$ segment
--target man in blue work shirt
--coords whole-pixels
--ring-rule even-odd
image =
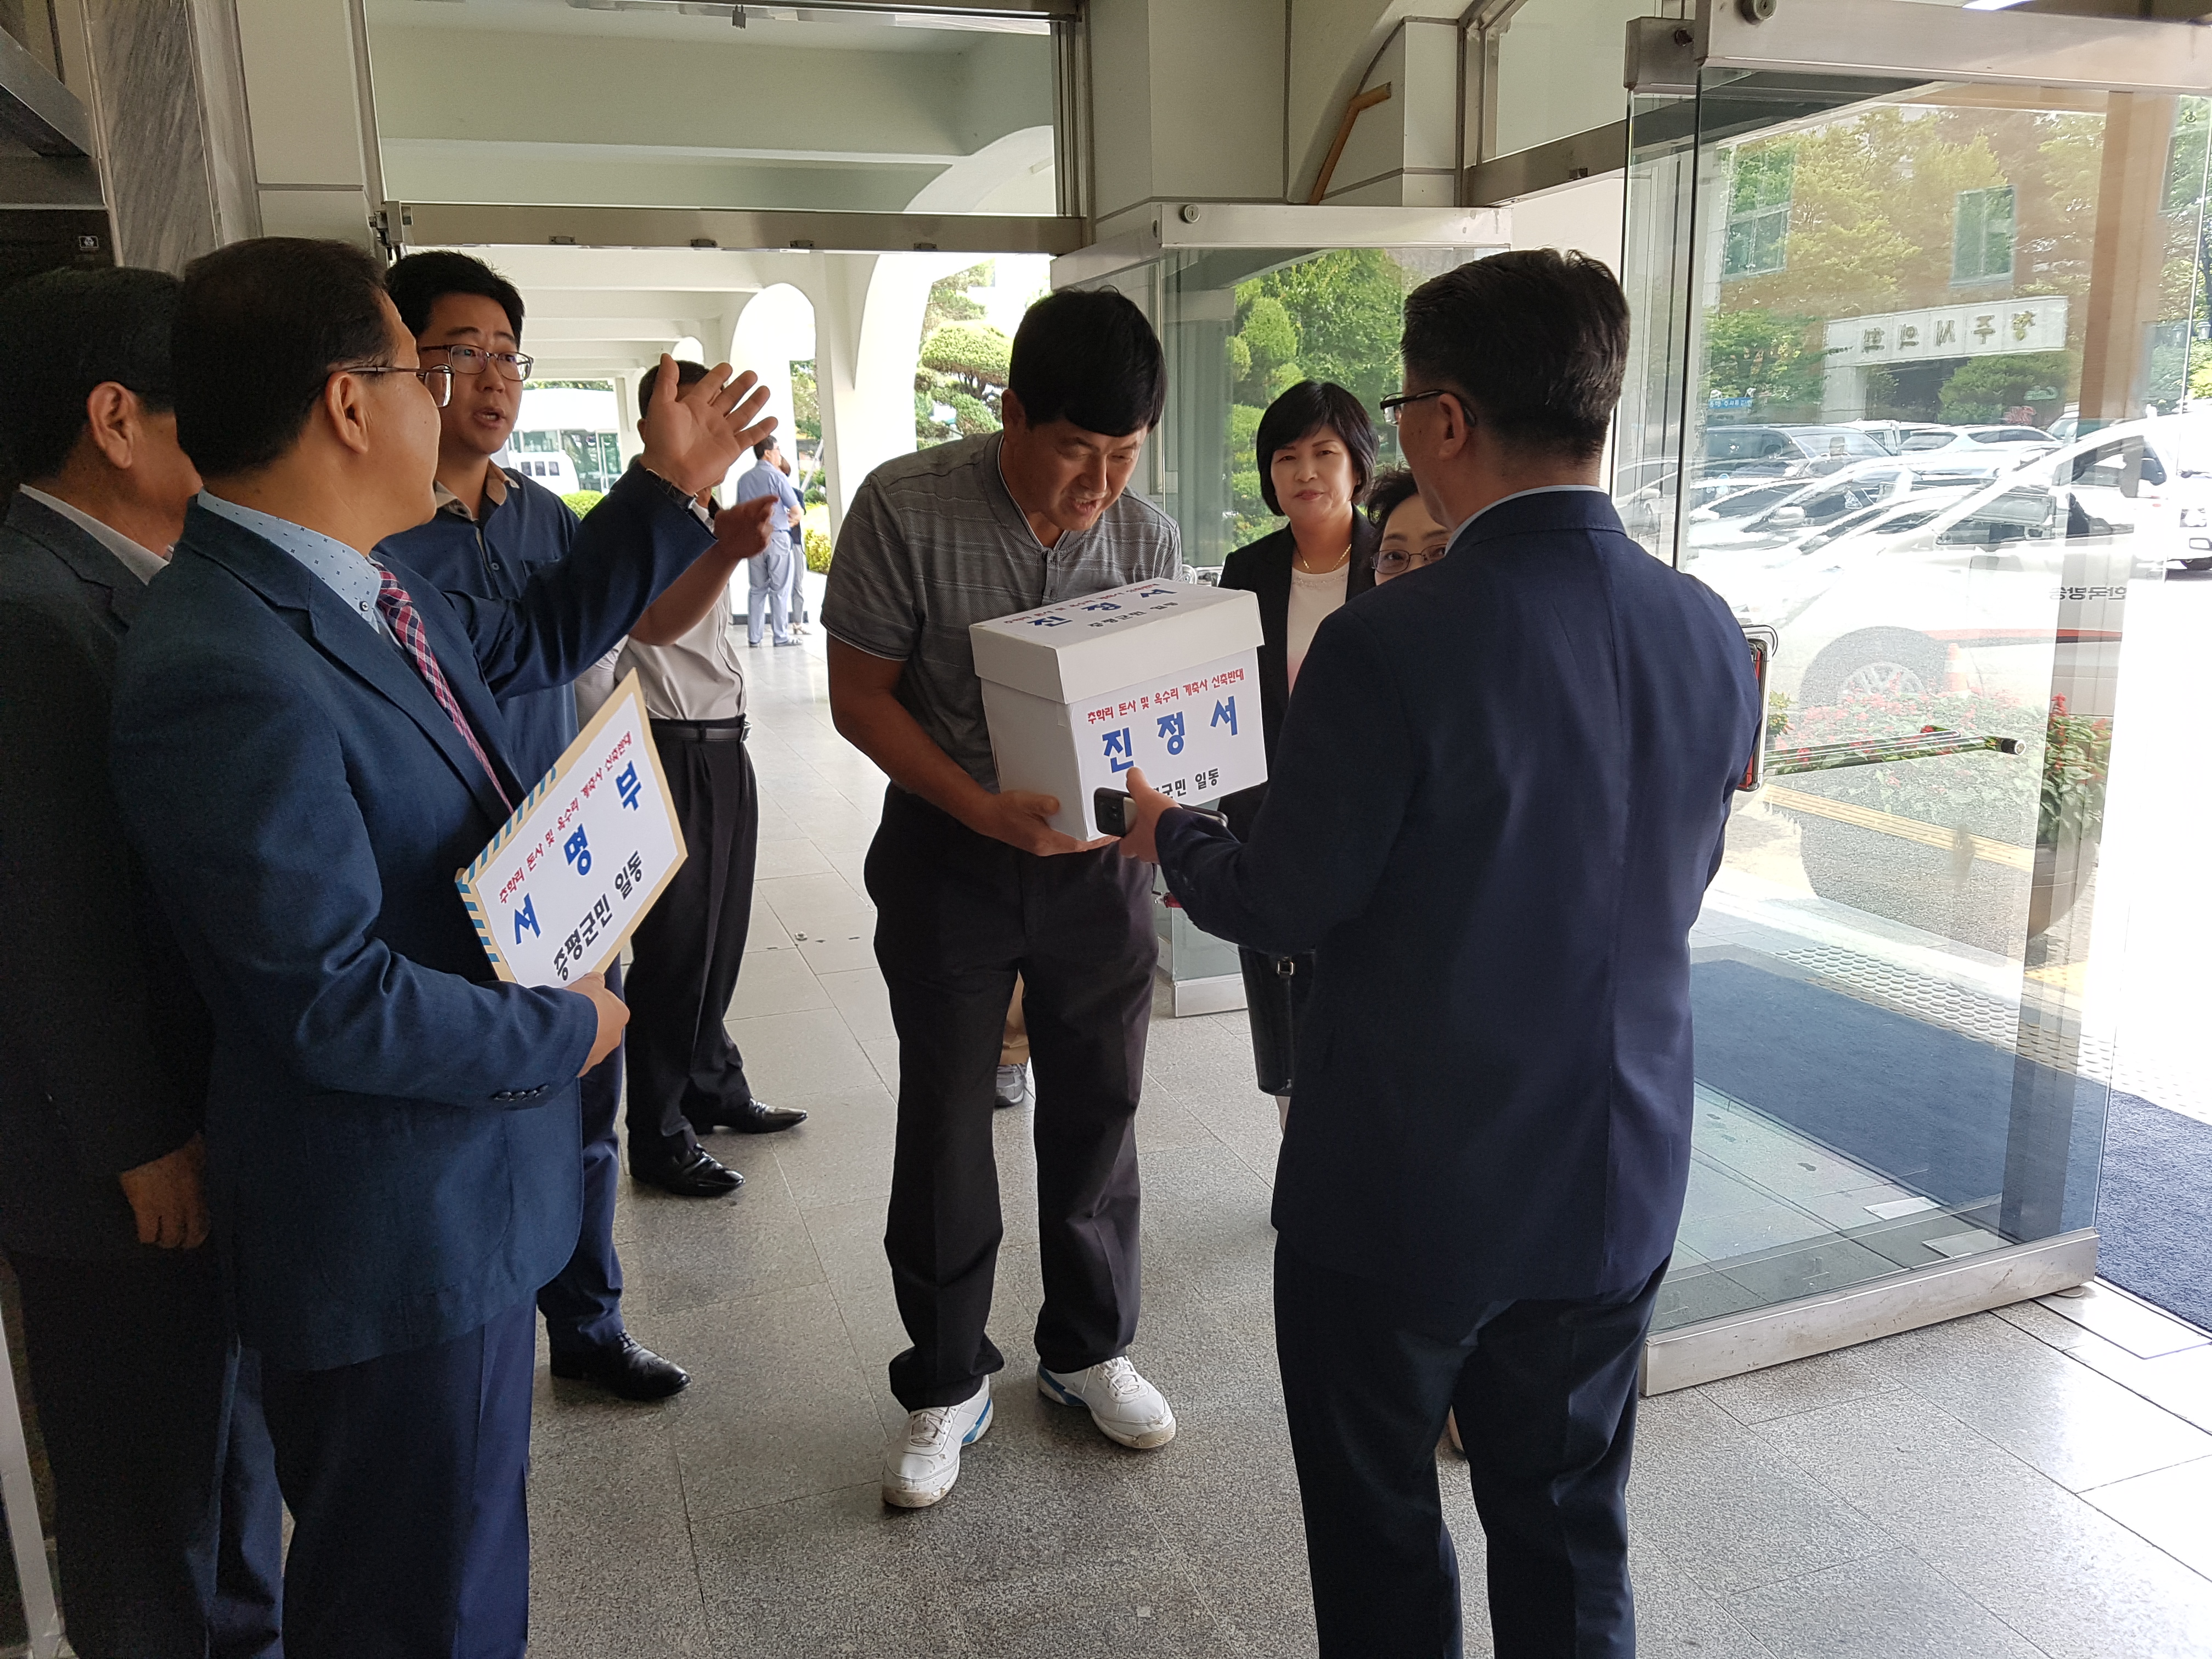
[[[798,490],[779,465],[778,445],[772,436],[756,446],[756,465],[738,478],[732,492],[737,503],[771,498],[778,504],[771,520],[771,539],[768,552],[749,566],[749,647],[761,645],[764,607],[769,611],[775,646],[796,644],[790,628],[790,604],[802,503]]]
[[[453,370],[453,394],[441,416],[433,519],[382,544],[380,551],[424,574],[444,590],[494,599],[519,598],[535,570],[567,556],[578,525],[574,513],[551,490],[492,461],[512,432],[532,360],[520,350],[525,306],[515,287],[483,262],[456,252],[410,254],[391,268],[387,289],[426,365],[443,362]],[[538,1293],[555,1376],[592,1382],[628,1400],[662,1399],[687,1386],[689,1375],[628,1335],[619,1308],[623,1279],[611,1232],[618,1160],[615,1129],[624,1058],[620,1047],[581,1080],[584,1210],[579,1242],[568,1266]],[[748,517],[725,515],[726,535],[638,619],[632,637],[662,644],[695,623],[698,599],[717,605],[736,562],[766,538],[745,527],[769,513],[765,505]],[[501,700],[511,753],[529,781],[549,771],[579,731],[573,688],[565,685]],[[621,995],[620,963],[607,969],[608,989]]]

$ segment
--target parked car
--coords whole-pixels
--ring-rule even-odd
[[[1834,471],[1857,460],[1879,458],[1887,453],[1868,433],[1845,425],[1708,425],[1704,437],[1706,473],[1756,471],[1776,477],[1794,465],[1818,471]]]
[[[1971,425],[1953,428],[1939,441],[1933,441],[1935,431],[1924,430],[1905,447],[1910,453],[2027,447],[2045,450],[2058,448],[2062,441],[2043,428],[2025,425]]]
[[[1994,474],[1994,465],[1984,462],[1975,477],[1954,477],[1947,468],[1930,476],[1899,458],[1886,457],[1858,463],[1778,494],[1775,487],[1724,498],[1689,515],[1683,559],[1686,565],[1714,549],[1771,547],[1802,542],[1808,535],[1893,497],[1930,488],[1957,489]],[[1766,499],[1747,500],[1757,494]]]
[[[1887,453],[1893,454],[1942,447],[1955,434],[1956,428],[1946,425],[1863,419],[1845,423],[1865,433]]]
[[[2212,423],[2166,417],[2109,427],[1955,498],[1916,525],[1873,517],[1804,556],[1730,574],[1716,567],[1709,578],[1747,623],[1775,627],[1783,639],[1769,684],[1803,704],[1828,704],[1852,693],[1921,695],[1954,685],[2008,692],[2039,707],[2061,672],[2079,713],[2102,713],[2130,584],[2173,562],[2212,566]]]

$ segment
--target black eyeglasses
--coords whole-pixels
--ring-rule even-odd
[[[450,404],[454,371],[446,365],[421,368],[397,366],[350,365],[331,371],[362,375],[403,374],[415,376],[430,393],[436,406],[441,409]]]
[[[531,356],[508,351],[488,351],[468,344],[423,347],[423,350],[438,349],[447,353],[447,362],[454,374],[473,378],[482,374],[488,364],[495,365],[501,378],[518,382],[526,380],[535,361]]]
[[[1455,395],[1447,388],[1439,388],[1419,393],[1397,394],[1382,398],[1378,405],[1387,423],[1395,428],[1401,424],[1402,410],[1407,405],[1448,395]]]
[[[1397,575],[1413,568],[1422,568],[1442,558],[1448,550],[1442,546],[1410,550],[1401,549],[1383,550],[1376,555],[1374,568],[1379,575]]]

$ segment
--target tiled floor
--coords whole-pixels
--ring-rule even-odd
[[[814,1115],[788,1135],[717,1143],[749,1179],[735,1199],[706,1204],[626,1189],[619,1224],[635,1333],[694,1370],[694,1388],[664,1407],[623,1407],[540,1375],[532,1487],[536,1561],[534,1656],[913,1656],[1295,1655],[1312,1651],[1295,1485],[1281,1425],[1267,1301],[1274,1107],[1253,1090],[1242,1015],[1155,1021],[1139,1133],[1146,1189],[1146,1316],[1133,1357],[1174,1400],[1182,1432],[1158,1453],[1126,1453],[1032,1391],[1026,1328],[1039,1301],[1026,1123],[1007,1113],[997,1123],[1008,1229],[993,1334],[1008,1356],[995,1425],[942,1507],[915,1515],[884,1511],[874,1485],[882,1441],[898,1417],[882,1368],[902,1344],[879,1244],[888,1178],[896,1046],[872,960],[861,867],[881,781],[829,726],[817,634],[806,649],[750,653],[765,837],[755,937],[731,1022],[763,1097]],[[1710,1659],[2212,1656],[2212,1345],[2116,1296],[2017,1308],[1645,1403],[1632,1498],[1644,1653]],[[1468,1583],[1479,1587],[1481,1542],[1462,1480],[1441,1468]],[[1490,1652],[1480,1606],[1470,1607],[1469,1652]],[[1821,1193],[1766,1191],[1818,1214]]]

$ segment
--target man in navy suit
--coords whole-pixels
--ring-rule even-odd
[[[278,1478],[295,1523],[286,1571],[285,1644],[291,1659],[414,1654],[516,1659],[527,1639],[526,1501],[534,1293],[569,1260],[580,1225],[578,1076],[614,1048],[626,1011],[596,980],[556,990],[495,981],[453,883],[524,795],[495,699],[572,681],[714,539],[689,504],[759,433],[751,377],[714,374],[678,398],[672,374],[648,418],[644,454],[578,536],[575,550],[511,600],[444,595],[409,568],[372,559],[377,544],[428,516],[447,368],[422,367],[373,259],[340,243],[273,238],[221,248],[188,270],[173,332],[179,438],[207,484],[121,655],[112,769],[127,830],[176,928],[215,1029],[207,1130],[210,1193],[245,1340],[260,1349]]]
[[[1386,401],[1430,514],[1455,528],[1449,557],[1349,605],[1322,624],[1289,706],[1266,803],[1244,843],[1130,779],[1141,811],[1123,851],[1157,861],[1197,924],[1240,944],[1285,955],[1318,948],[1318,971],[1274,1198],[1278,1353],[1304,1512],[1316,1620],[1323,1656],[1456,1656],[1462,1623],[1455,1557],[1441,1516],[1432,1452],[1455,1409],[1487,1540],[1491,1622],[1500,1659],[1633,1654],[1625,1504],[1640,1352],[1680,1212],[1689,1164],[1692,1084],[1686,938],[1719,858],[1731,796],[1755,740],[1756,697],[1744,638],[1720,599],[1628,540],[1600,483],[1599,459],[1626,362],[1627,307],[1610,272],[1581,256],[1531,250],[1473,263],[1424,284],[1407,303],[1404,395]]]

